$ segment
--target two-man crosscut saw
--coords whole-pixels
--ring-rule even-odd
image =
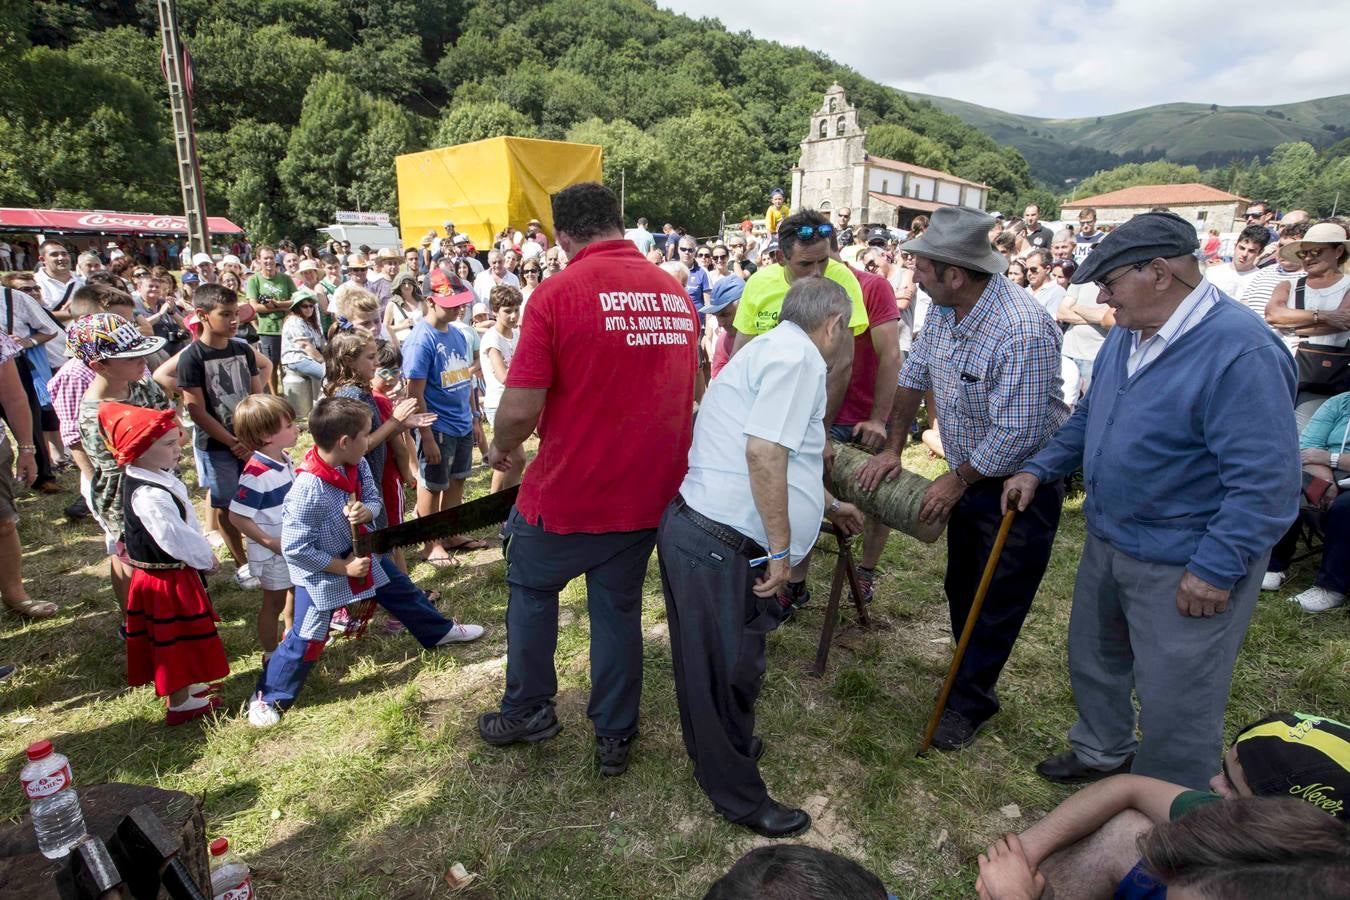
[[[357,536],[355,543],[356,554],[363,557],[372,553],[386,553],[395,548],[419,544],[460,534],[468,533],[491,526],[499,526],[505,522],[518,494],[519,485],[501,491],[434,514]]]

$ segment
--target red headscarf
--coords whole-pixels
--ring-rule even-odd
[[[98,421],[106,443],[118,465],[124,466],[136,461],[158,440],[178,425],[177,416],[173,409],[157,410],[116,402],[100,403]]]

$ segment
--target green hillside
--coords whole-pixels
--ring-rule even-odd
[[[1053,119],[1023,116],[944,97],[914,94],[995,138],[1024,152],[1036,176],[1055,182],[1078,177],[1125,162],[1162,158],[1205,166],[1266,153],[1279,144],[1303,141],[1322,148],[1350,135],[1350,94],[1274,106],[1213,106],[1191,103],[1164,104],[1100,117]]]
[[[605,177],[616,189],[623,172],[629,219],[642,215],[709,234],[721,221],[761,213],[771,187],[787,184],[813,110],[832,81],[844,85],[865,126],[893,125],[890,145],[945,163],[955,174],[991,185],[994,204],[1010,206],[1033,195],[1026,159],[948,113],[864,77],[818,53],[729,32],[715,19],[695,20],[659,9],[645,0],[179,0],[180,31],[194,61],[196,124],[209,212],[227,215],[259,239],[305,238],[342,208],[398,211],[392,160],[398,154],[507,134],[599,142],[605,149]],[[0,204],[170,211],[180,205],[153,3],[144,0],[0,0]]]

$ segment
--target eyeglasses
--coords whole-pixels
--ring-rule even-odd
[[[823,239],[828,238],[834,234],[835,230],[833,225],[827,222],[817,225],[807,225],[799,226],[796,230],[796,234],[799,241],[812,241],[818,238]]]
[[[729,254],[713,254],[712,257],[715,261],[723,261],[729,259]]]
[[[711,254],[705,251],[696,254],[696,258],[709,258]]]
[[[400,370],[393,368],[377,368],[375,375],[385,381],[397,381],[401,376]]]
[[[1099,280],[1094,282],[1098,288],[1100,292],[1110,293],[1113,284],[1132,272],[1138,272],[1148,265],[1148,261],[1136,263],[1123,272],[1110,279],[1103,281]]]
[[[537,275],[541,273],[541,269],[537,268],[526,268],[521,271],[526,275],[533,274]]]
[[[864,267],[865,271],[874,272],[878,270],[878,264],[875,262],[867,262]]]
[[[1038,274],[1046,270],[1042,267],[1031,266],[1026,268],[1026,271],[1029,273]]]
[[[1258,211],[1256,212],[1249,211],[1244,214],[1244,218],[1249,220],[1254,219],[1260,218],[1264,213]]]
[[[680,246],[678,249],[680,253],[694,253],[694,247],[688,247]]]
[[[1336,245],[1327,244],[1314,247],[1306,247],[1296,251],[1295,255],[1300,259],[1309,259],[1314,258],[1331,249]]]

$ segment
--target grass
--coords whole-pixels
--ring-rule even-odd
[[[198,794],[205,806],[210,836],[226,835],[253,867],[261,895],[270,898],[406,898],[447,896],[444,874],[457,860],[479,876],[464,895],[483,898],[695,898],[743,852],[765,842],[719,819],[697,787],[682,746],[660,590],[653,557],[644,596],[645,662],[641,733],[630,772],[618,779],[603,779],[592,769],[592,735],[585,713],[589,681],[584,586],[575,582],[563,593],[558,656],[562,734],[539,747],[494,749],[477,740],[474,718],[498,702],[504,679],[504,565],[497,547],[464,557],[455,569],[414,568],[414,579],[445,594],[442,605],[462,619],[489,626],[483,641],[444,652],[424,653],[409,636],[377,633],[329,648],[299,704],[275,730],[256,732],[239,716],[261,662],[253,634],[257,598],[216,577],[211,585],[231,666],[221,716],[169,730],[150,688],[126,689],[117,625],[95,525],[69,525],[60,514],[69,496],[21,498],[25,577],[33,596],[60,602],[62,615],[38,624],[7,618],[0,627],[0,658],[23,666],[0,690],[0,814],[14,820],[25,810],[17,777],[25,744],[49,736],[71,758],[78,782],[136,781]],[[889,627],[841,634],[822,680],[810,676],[833,557],[818,557],[812,607],[770,637],[768,673],[758,709],[765,779],[775,797],[808,808],[816,824],[803,840],[853,857],[877,873],[900,898],[971,896],[975,857],[997,833],[1024,827],[1068,794],[1033,775],[1033,763],[1061,746],[1075,713],[1066,672],[1065,636],[1073,579],[1084,531],[1080,496],[1070,498],[1042,590],[999,686],[1003,709],[971,750],[916,759],[913,752],[949,659],[950,638],[942,587],[945,547],[893,536],[883,560],[875,612]],[[1350,706],[1350,620],[1342,611],[1311,617],[1271,595],[1263,595],[1240,659],[1227,718],[1228,730],[1277,708],[1343,715]],[[1280,596],[1288,596],[1311,583],[1311,563],[1303,563]],[[906,463],[932,476],[941,468],[911,448]],[[470,481],[469,496],[487,492],[486,471]]]

